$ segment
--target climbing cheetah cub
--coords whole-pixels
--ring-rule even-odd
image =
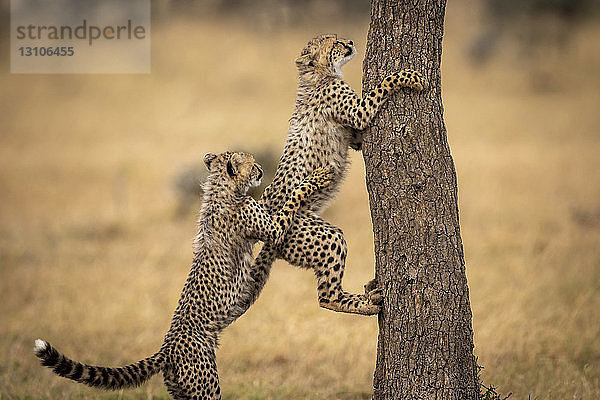
[[[371,315],[379,312],[382,296],[374,281],[365,286],[365,294],[350,294],[342,289],[342,281],[347,253],[347,248],[342,231],[322,219],[318,215],[336,194],[349,166],[349,148],[360,150],[362,143],[362,130],[369,127],[384,102],[395,92],[405,87],[418,91],[425,89],[428,85],[424,77],[418,72],[406,69],[388,76],[361,99],[342,78],[342,67],[357,53],[353,42],[335,35],[321,35],[309,41],[296,60],[299,75],[295,110],[291,118],[286,143],[273,182],[266,189],[260,201],[269,211],[277,210],[284,202],[288,193],[316,168],[330,167],[333,172],[332,185],[313,196],[299,212],[290,229],[285,235],[281,246],[267,244],[263,246],[252,269],[257,287],[254,291],[255,295],[241,310],[246,309],[258,295],[268,276],[273,262],[279,257],[296,266],[313,269],[318,283],[318,298],[320,306],[336,311]]]
[[[250,244],[256,239],[277,245],[294,218],[296,210],[314,193],[328,186],[331,176],[327,169],[317,169],[297,186],[274,217],[246,193],[251,186],[259,184],[263,173],[261,168],[250,154],[226,152],[218,155],[207,154],[204,161],[210,173],[204,186],[204,197],[199,219],[199,226],[193,263],[171,323],[160,350],[150,357],[124,367],[112,368],[86,365],[65,357],[48,343],[39,339],[35,341],[35,353],[43,365],[52,368],[56,374],[93,387],[116,390],[140,385],[153,375],[162,371],[165,385],[172,396],[177,399],[220,399],[221,395],[215,359],[215,351],[220,331],[231,322],[232,309],[248,295],[248,288],[253,286],[250,273],[252,249]]]

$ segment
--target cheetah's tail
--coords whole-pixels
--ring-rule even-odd
[[[160,351],[153,355],[137,362],[123,367],[113,368],[86,365],[70,359],[66,357],[55,349],[47,342],[38,338],[35,342],[34,353],[40,360],[42,365],[50,368],[58,375],[90,386],[104,389],[117,390],[123,388],[137,387],[161,370],[164,359]]]

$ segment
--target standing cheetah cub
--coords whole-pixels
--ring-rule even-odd
[[[245,193],[250,187],[259,184],[263,173],[261,168],[250,154],[229,152],[218,155],[210,154],[205,155],[205,163],[210,173],[204,186],[204,197],[200,215],[193,265],[184,287],[169,330],[159,351],[150,357],[124,367],[112,368],[86,365],[65,357],[48,343],[39,339],[35,341],[35,353],[43,365],[52,368],[56,374],[93,387],[116,390],[140,385],[153,375],[162,371],[165,385],[172,396],[177,399],[220,399],[221,395],[215,359],[215,350],[220,332],[231,322],[232,309],[248,295],[248,288],[254,286],[250,272],[253,240],[259,240],[277,245],[294,218],[296,210],[314,193],[328,186],[331,176],[327,169],[319,169],[302,181],[290,195],[277,214],[272,217],[265,208]]]
[[[365,294],[351,294],[342,289],[342,281],[347,253],[347,247],[341,230],[325,221],[318,214],[334,197],[346,174],[349,164],[348,153],[350,148],[360,150],[362,143],[362,130],[369,127],[382,105],[394,92],[406,87],[418,91],[425,89],[428,85],[424,77],[418,72],[406,69],[387,77],[364,97],[360,98],[349,85],[342,80],[342,67],[357,54],[353,41],[333,35],[322,35],[310,40],[296,60],[299,76],[295,110],[290,120],[287,140],[273,181],[266,189],[260,201],[267,209],[273,211],[279,208],[296,185],[317,168],[329,167],[333,172],[332,185],[313,196],[299,212],[289,231],[285,235],[282,246],[266,244],[261,250],[252,269],[257,287],[254,291],[255,297],[239,309],[246,309],[258,295],[268,276],[273,262],[279,257],[296,266],[313,269],[317,279],[318,300],[321,306],[336,311],[369,315],[379,313],[381,300],[381,292],[373,281],[365,286]]]

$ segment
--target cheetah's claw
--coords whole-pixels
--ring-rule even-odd
[[[283,241],[285,237],[286,231],[283,231],[274,238],[273,239],[271,245],[275,248],[279,248],[283,242]]]

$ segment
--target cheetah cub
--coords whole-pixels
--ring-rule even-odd
[[[388,76],[361,99],[342,78],[342,68],[356,53],[354,42],[334,35],[321,35],[309,41],[296,60],[298,71],[298,89],[294,112],[291,118],[283,153],[280,159],[273,182],[266,189],[260,201],[271,212],[281,207],[289,192],[316,169],[326,167],[333,169],[333,179],[331,185],[311,198],[299,212],[290,229],[285,235],[281,246],[269,244],[263,246],[252,269],[257,286],[254,298],[239,309],[247,308],[258,295],[268,276],[275,258],[282,258],[296,266],[313,270],[317,280],[317,291],[319,303],[322,307],[336,311],[369,315],[378,313],[382,299],[381,292],[373,281],[365,286],[365,294],[352,294],[342,290],[342,279],[345,268],[347,248],[342,231],[324,220],[318,215],[334,197],[346,174],[349,164],[349,147],[360,151],[362,144],[362,130],[369,127],[384,102],[395,92],[405,87],[417,91],[427,88],[427,81],[419,72],[406,69]]]
[[[221,395],[215,359],[215,351],[220,331],[231,322],[232,309],[240,302],[252,285],[250,272],[252,257],[251,242],[259,240],[277,245],[294,218],[296,210],[314,193],[328,186],[331,177],[328,169],[319,169],[302,181],[289,196],[278,212],[273,216],[261,205],[245,194],[250,187],[259,184],[263,173],[261,168],[250,154],[226,152],[218,155],[207,154],[204,161],[210,173],[204,186],[204,197],[199,219],[199,225],[192,267],[185,284],[169,330],[160,349],[154,355],[132,364],[118,368],[112,368],[86,365],[70,359],[60,353],[47,342],[39,339],[35,341],[35,353],[42,365],[52,368],[56,374],[93,387],[115,390],[140,385],[153,375],[162,372],[165,384],[170,394],[177,399],[220,399]]]

